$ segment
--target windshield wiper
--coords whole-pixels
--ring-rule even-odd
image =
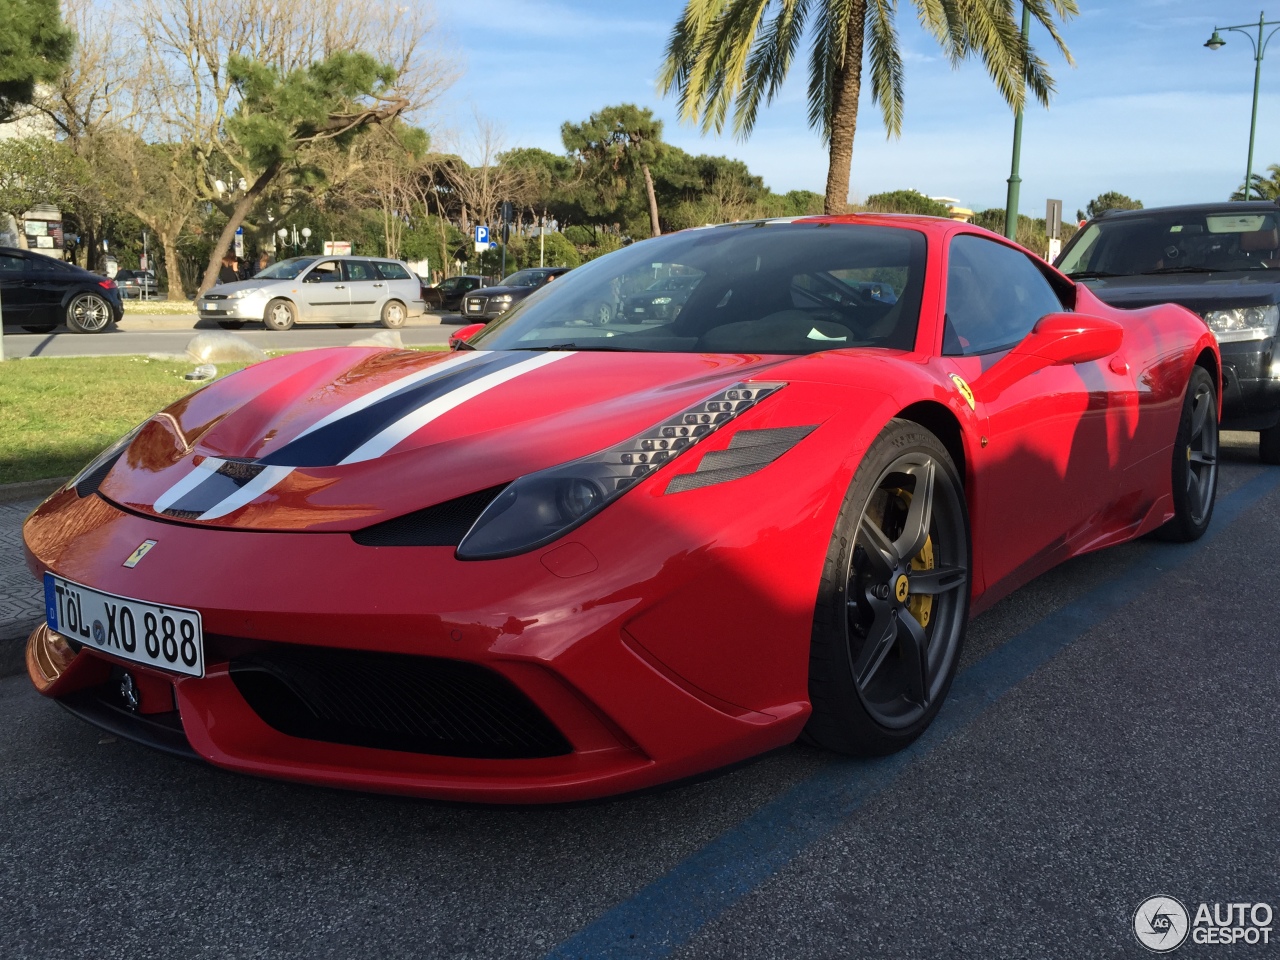
[[[1097,279],[1124,276],[1124,274],[1119,274],[1103,271],[1080,271],[1066,274],[1069,279],[1077,280],[1082,279]]]
[[[549,345],[531,346],[517,346],[508,348],[514,350],[537,351],[555,351],[566,350],[589,351],[632,352],[644,352],[636,351],[634,347],[619,346],[602,344],[598,345],[592,344],[581,344],[574,342],[567,342]]]
[[[454,340],[452,341],[455,350],[467,349],[470,350],[477,350],[477,347],[465,340]]]
[[[1222,268],[1215,268],[1202,266],[1182,265],[1165,267],[1143,272],[1142,275],[1172,274],[1175,273],[1207,273],[1224,272]]]

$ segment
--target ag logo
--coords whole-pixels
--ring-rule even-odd
[[[975,399],[971,389],[965,380],[958,375],[953,373],[950,377],[953,381],[957,389],[972,410],[976,408]]]
[[[149,539],[142,542],[124,562],[123,566],[127,568],[134,568],[147,553],[156,545],[157,541]]]
[[[1151,951],[1161,953],[1174,950],[1186,940],[1189,929],[1189,916],[1183,904],[1175,898],[1161,895],[1149,898],[1139,905],[1134,915],[1134,931],[1139,943]]]

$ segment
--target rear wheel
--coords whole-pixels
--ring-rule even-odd
[[[269,329],[281,331],[290,329],[296,323],[296,309],[290,301],[282,298],[277,298],[269,302],[264,313],[264,324]]]
[[[611,305],[603,301],[601,301],[590,307],[588,315],[591,323],[598,326],[603,326],[610,322],[613,318],[613,309]]]
[[[1259,456],[1262,463],[1272,465],[1280,465],[1280,425],[1260,431],[1259,438]]]
[[[939,710],[954,677],[968,617],[970,549],[967,513],[961,479],[944,445],[931,433],[915,423],[894,419],[868,450],[849,488],[831,540],[821,579],[811,643],[809,691],[813,712],[804,732],[807,740],[828,749],[855,755],[883,755],[905,748],[927,728]]]
[[[1172,488],[1175,516],[1156,531],[1158,537],[1169,541],[1186,542],[1199,539],[1208,528],[1215,504],[1218,468],[1218,410],[1214,378],[1205,370],[1197,365],[1193,370],[1186,392],[1174,446],[1172,466]]]
[[[82,293],[72,299],[67,307],[66,320],[68,328],[77,333],[98,333],[103,331],[110,325],[112,318],[111,310],[106,300],[93,293]]]
[[[383,307],[381,313],[381,322],[383,326],[392,329],[404,327],[407,317],[407,310],[404,304],[397,300],[389,300]]]

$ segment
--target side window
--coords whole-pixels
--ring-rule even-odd
[[[17,256],[5,254],[0,254],[0,276],[12,277],[16,274],[21,274],[24,270],[24,259]]]
[[[478,281],[473,278],[466,278],[463,282],[463,287],[464,291],[470,291],[478,288],[479,284]]]
[[[356,261],[345,261],[345,267],[348,281],[362,281],[378,279],[374,267],[370,262],[354,260]]]
[[[388,280],[395,280],[410,279],[409,273],[400,264],[387,262],[377,262],[376,267],[382,278]]]
[[[339,262],[333,261],[326,261],[316,265],[306,278],[304,282],[340,282],[342,278],[342,271]]]
[[[1009,348],[1025,337],[1042,316],[1063,310],[1063,306],[1049,282],[1026,254],[976,235],[959,235],[951,241],[947,277],[946,312],[943,352],[948,355],[976,355]]]

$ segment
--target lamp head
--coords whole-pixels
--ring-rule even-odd
[[[276,231],[277,236],[282,240],[286,239],[288,235],[288,230],[283,227]]]
[[[1212,50],[1217,50],[1226,44],[1226,41],[1221,37],[1219,32],[1216,29],[1209,40],[1205,42],[1204,46]]]

